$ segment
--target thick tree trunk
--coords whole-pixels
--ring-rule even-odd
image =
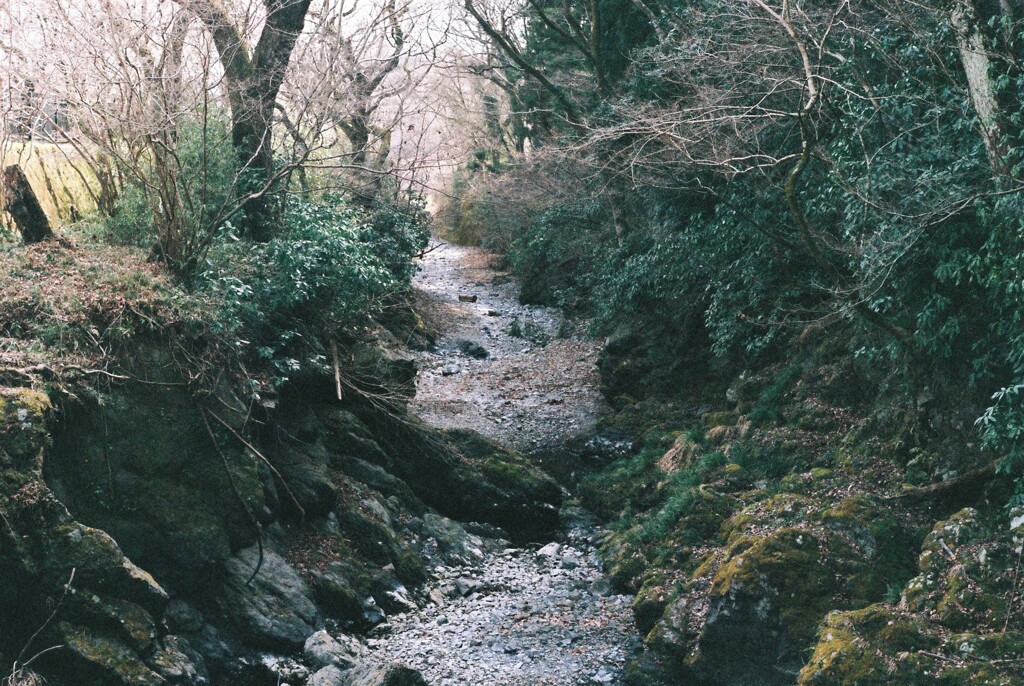
[[[369,151],[372,132],[369,123],[369,114],[362,111],[357,111],[339,125],[348,140],[352,150],[352,184],[351,193],[353,201],[362,207],[370,207],[379,191],[380,183],[380,174],[370,168]]]
[[[4,169],[1,181],[3,188],[3,206],[13,219],[26,244],[40,242],[52,238],[53,234],[50,224],[28,180],[20,166],[16,164]]]
[[[244,216],[243,228],[254,241],[265,241],[271,238],[279,216],[275,193],[275,178],[272,149],[272,126],[275,104],[297,39],[303,28],[311,0],[263,0],[267,10],[267,18],[257,44],[250,55],[241,34],[217,0],[177,0],[204,24],[212,37],[225,73],[225,80],[232,112],[232,140],[237,158],[241,183],[239,193]]]

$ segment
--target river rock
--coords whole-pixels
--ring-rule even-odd
[[[302,648],[307,637],[322,626],[322,620],[309,588],[296,571],[277,553],[265,549],[259,570],[252,582],[248,582],[259,562],[259,552],[255,546],[241,551],[225,565],[226,578],[223,585],[220,605],[224,614],[235,626],[244,641],[258,647],[290,650]]]
[[[349,676],[349,680],[345,682],[345,686],[428,686],[420,672],[405,665],[397,663],[384,666],[373,663],[366,663],[355,668]]]
[[[204,660],[185,639],[175,636],[167,636],[161,641],[161,645],[147,661],[150,668],[168,684],[174,686],[204,686],[210,683],[209,678]]]
[[[339,639],[334,637],[324,630],[320,630],[312,635],[306,640],[303,650],[304,657],[309,665],[318,670],[331,665],[344,668],[352,668],[366,651],[355,638],[343,636]]]
[[[350,683],[347,678],[344,672],[334,665],[328,665],[314,673],[307,683],[307,686],[346,686]]]

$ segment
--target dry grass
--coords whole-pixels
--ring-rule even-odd
[[[37,673],[28,668],[16,664],[11,670],[11,672],[0,681],[0,686],[45,686],[47,683],[45,679]]]
[[[200,300],[184,293],[160,266],[147,262],[145,252],[131,248],[78,244],[63,239],[29,246],[0,246],[0,356],[6,357],[45,352],[47,358],[71,359],[80,364],[91,364],[115,354],[122,343],[142,332],[160,332],[185,322],[210,321]]]

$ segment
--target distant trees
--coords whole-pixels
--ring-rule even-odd
[[[15,41],[1,45],[6,132],[24,142],[29,131],[59,143],[58,150],[89,170],[83,185],[120,240],[153,245],[153,254],[183,275],[196,269],[218,234],[227,233],[258,242],[269,240],[280,225],[286,196],[295,182],[306,196],[338,191],[368,209],[382,196],[428,183],[445,153],[439,143],[462,136],[446,123],[468,115],[450,110],[444,100],[458,90],[423,85],[435,69],[455,68],[468,43],[448,45],[450,17],[438,16],[435,4],[409,0],[87,0],[73,3],[30,0],[2,17]]]
[[[469,0],[467,11],[497,34],[516,97],[537,131],[549,130],[547,145],[571,155],[587,172],[572,175],[572,193],[554,192],[508,236],[519,264],[575,264],[579,273],[551,297],[568,301],[581,292],[592,311],[610,323],[640,317],[666,340],[695,340],[678,333],[683,329],[708,339],[713,352],[740,360],[767,353],[797,333],[833,324],[848,327],[859,354],[897,362],[909,386],[929,383],[928,368],[938,364],[974,379],[980,389],[1000,377],[1024,374],[1023,331],[1004,303],[1021,301],[1013,285],[1022,248],[1021,158],[1024,85],[1021,70],[1022,20],[1018,3],[965,0],[915,3],[850,0],[785,0],[558,3],[524,0],[499,14],[482,11],[483,0]],[[511,168],[509,180],[476,195],[492,216],[519,216],[501,205],[514,181],[546,176],[535,168],[549,157]],[[603,49],[588,56],[584,36],[594,36]],[[579,247],[597,243],[600,261]],[[501,26],[497,16],[522,18]]]

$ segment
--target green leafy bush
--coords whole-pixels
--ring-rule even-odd
[[[278,384],[306,367],[326,367],[328,342],[333,338],[348,333],[383,307],[388,297],[408,287],[412,254],[420,249],[421,239],[410,237],[415,219],[401,220],[396,213],[389,216],[379,233],[371,217],[338,201],[333,204],[292,201],[285,214],[286,226],[282,233],[266,244],[253,244],[228,237],[213,251],[203,282],[222,304],[219,326],[247,342],[243,354],[253,365],[266,367]]]
[[[431,218],[421,197],[413,196],[403,204],[390,200],[378,198],[361,233],[361,240],[369,246],[371,252],[383,262],[397,282],[407,284],[415,273],[416,267],[411,258],[426,248],[430,237]]]

